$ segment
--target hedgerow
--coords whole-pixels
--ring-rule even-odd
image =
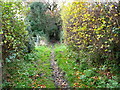
[[[66,43],[74,50],[79,52],[79,50],[89,51],[91,56],[92,55],[95,57],[97,54],[97,59],[98,58],[104,61],[106,58],[110,60],[116,59],[119,57],[116,57],[116,52],[118,53],[120,50],[119,46],[120,44],[119,33],[120,35],[120,29],[119,25],[120,21],[118,19],[120,18],[119,7],[120,7],[118,3],[110,3],[112,2],[104,3],[93,3],[83,2],[79,2],[75,1],[77,2],[69,3],[67,6],[63,5],[61,13],[61,17],[63,21],[63,28],[65,36],[65,43]],[[91,58],[95,60],[96,58],[95,58]]]
[[[4,63],[8,63],[7,62],[6,58],[9,58],[9,59],[12,63],[13,58],[11,57],[11,59],[8,57],[11,56],[15,57],[18,58],[18,56],[24,53],[23,49],[24,50],[28,50],[27,49],[26,43],[28,43],[28,33],[26,29],[26,26],[24,22],[24,13],[25,15],[23,8],[23,6],[21,2],[0,2],[0,4],[2,7],[2,19],[1,17],[2,21],[2,38],[3,42],[2,49]]]
[[[28,31],[26,29],[27,26],[24,21],[26,13],[27,13],[27,9],[26,8],[22,2],[6,2],[2,1],[1,0],[0,5],[2,8],[1,14],[2,12],[1,18],[2,26],[1,33],[0,33],[2,36],[2,58],[3,62],[2,60],[3,72],[3,83],[5,83],[8,79],[9,78],[8,75],[12,75],[12,73],[14,73],[16,69],[17,65],[15,65],[20,61],[25,60],[24,57],[26,57],[27,54],[31,52],[33,48],[30,48]],[[15,62],[16,64],[14,64]]]

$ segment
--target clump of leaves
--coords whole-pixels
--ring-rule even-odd
[[[103,61],[105,61],[108,57],[110,61],[114,59],[114,60],[118,59],[115,57],[115,52],[120,51],[119,44],[120,43],[119,38],[118,30],[120,29],[119,24],[117,19],[120,18],[119,11],[119,10],[115,8],[118,8],[120,4],[116,3],[93,3],[93,4],[86,2],[72,2],[74,3],[70,3],[66,6],[63,6],[61,13],[61,17],[63,21],[63,28],[65,36],[65,42],[73,49],[77,51],[81,50],[88,51],[92,54],[93,54],[94,60],[98,62],[102,60]],[[94,57],[97,52],[97,56],[98,54],[100,58],[99,58]],[[93,59],[89,58],[92,60],[93,60]]]

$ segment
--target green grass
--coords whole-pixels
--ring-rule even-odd
[[[50,64],[50,55],[51,49],[49,47],[43,46],[39,46],[41,47],[36,47],[35,50],[34,54],[29,54],[25,56],[24,55],[25,59],[26,60],[22,60],[22,59],[17,61],[13,63],[9,63],[8,66],[8,67],[12,66],[12,68],[8,68],[7,70],[8,72],[8,76],[10,76],[6,79],[9,81],[7,81],[2,85],[6,87],[23,88],[55,88],[53,80],[51,76],[52,72],[50,68],[51,67]]]
[[[71,87],[72,85],[71,81],[72,82],[74,82],[75,75],[74,77],[73,73],[74,75],[74,70],[73,66],[74,64],[74,60],[70,59],[69,57],[70,55],[67,50],[67,48],[64,44],[62,45],[55,45],[55,50],[54,48],[55,52],[55,59],[56,59],[59,66],[65,73],[66,71],[66,75],[65,76],[68,81],[68,82],[70,85]]]
[[[84,53],[86,52],[80,51],[80,55],[79,55],[75,52],[71,51],[67,46],[63,44],[64,45],[55,45],[55,58],[57,61],[59,66],[66,74],[65,76],[68,81],[68,82],[71,87],[82,88],[120,88],[119,75],[119,70],[117,69],[118,67],[117,65],[115,68],[114,64],[108,64],[106,63],[100,66],[94,67],[97,65],[89,64],[89,62],[92,63],[89,60],[89,56],[86,56],[88,55]],[[110,71],[107,71],[108,68],[111,68]],[[115,73],[115,71],[116,69],[117,71],[117,73]],[[78,64],[78,60],[80,61]]]
[[[87,52],[80,51],[78,55],[78,53],[73,51],[63,44],[56,44],[54,49],[55,53],[55,58],[57,61],[59,67],[66,73],[65,75],[66,81],[67,79],[70,86],[70,87],[81,88],[120,88],[120,73],[119,75],[120,70],[119,67],[112,63],[107,61],[102,64],[98,66],[93,64],[89,61],[89,57],[90,57],[87,53]],[[17,59],[12,61],[14,61],[13,63],[9,62],[8,63],[6,67],[7,69],[6,68],[7,81],[2,85],[5,87],[24,88],[55,88],[53,80],[51,76],[52,75],[52,71],[50,68],[50,57],[51,49],[53,49],[53,48],[45,46],[38,46],[40,47],[36,47],[34,53],[28,54],[22,57],[25,59]],[[109,71],[107,70],[110,69]]]

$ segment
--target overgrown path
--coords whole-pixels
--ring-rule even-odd
[[[64,77],[64,73],[62,72],[58,66],[56,61],[55,60],[54,47],[54,45],[52,45],[51,54],[51,66],[53,70],[53,77],[55,84],[56,88],[68,88],[68,84]]]
[[[7,82],[3,83],[3,87],[4,85],[5,89],[7,88],[51,88],[60,88],[65,89],[70,87],[73,88],[77,89],[78,88],[110,88],[120,88],[120,80],[119,67],[115,67],[114,65],[116,64],[111,64],[111,67],[110,65],[105,63],[99,67],[93,66],[90,64],[88,64],[87,60],[90,59],[86,56],[83,55],[85,55],[83,51],[79,54],[82,55],[78,57],[78,54],[67,48],[68,47],[64,44],[56,44],[52,46],[50,43],[50,46],[41,46],[35,47],[35,49],[34,53],[28,54],[22,59],[18,61],[14,62],[8,62],[6,68],[7,74]],[[81,60],[80,63],[77,63],[76,60],[79,60],[77,59]],[[111,73],[110,71],[111,69]],[[69,82],[69,86],[68,84]]]

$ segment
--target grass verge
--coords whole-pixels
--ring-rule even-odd
[[[66,73],[65,76],[68,81],[68,82],[71,87],[80,88],[120,88],[120,73],[119,75],[120,70],[118,68],[120,67],[115,65],[117,64],[113,63],[107,63],[107,61],[103,64],[99,66],[93,65],[95,64],[90,64],[89,61],[90,63],[89,59],[89,55],[88,57],[83,51],[80,51],[79,55],[76,53],[67,48],[67,45],[66,47],[63,43],[63,45],[55,45],[55,59],[56,59],[59,66],[62,70]]]
[[[17,88],[55,88],[53,80],[51,76],[52,72],[50,68],[50,55],[51,49],[48,47],[44,46],[40,46],[35,48],[35,52],[31,54],[28,54],[24,56],[24,59],[16,60],[12,63],[8,63],[7,66],[8,67],[6,71],[7,71],[7,81],[4,82],[3,87],[8,88],[8,87]]]

